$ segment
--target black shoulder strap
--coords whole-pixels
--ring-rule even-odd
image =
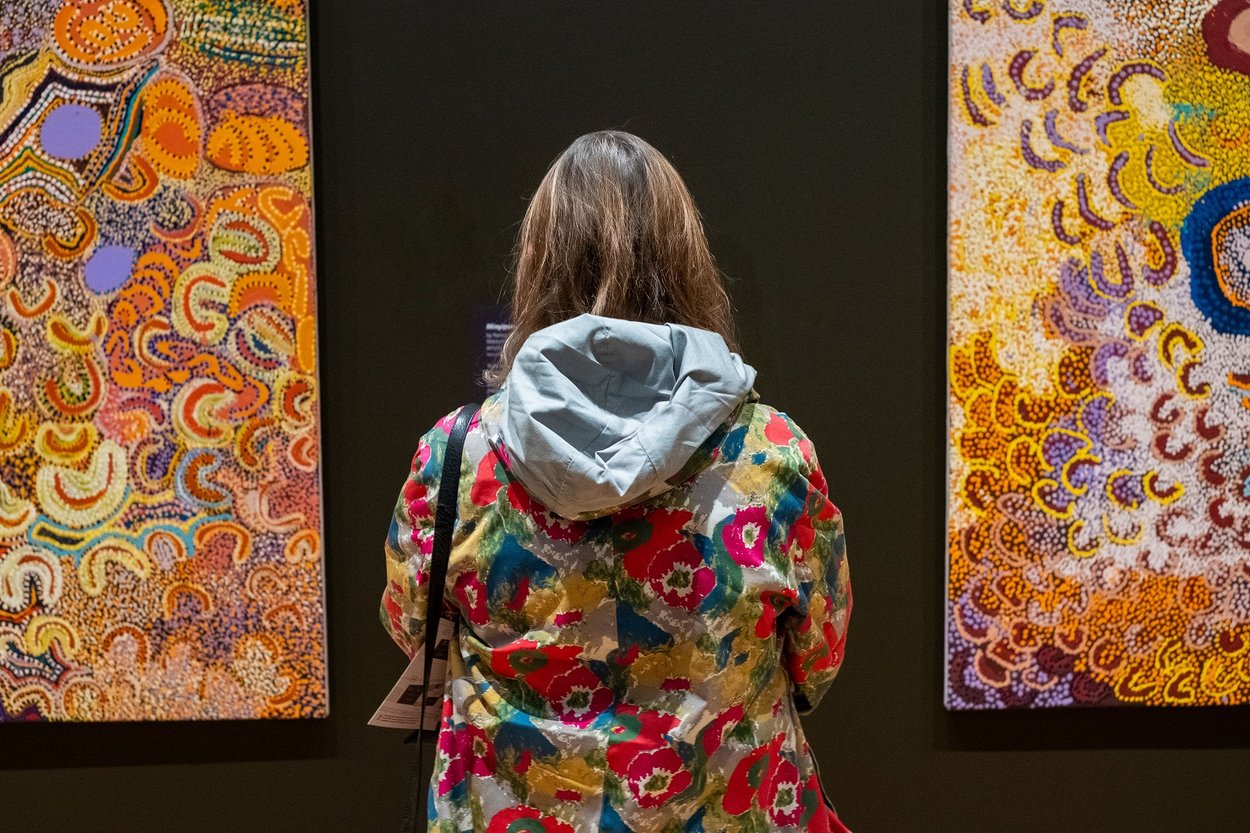
[[[470,424],[479,407],[478,403],[468,403],[460,410],[454,422],[445,448],[436,503],[435,528],[429,573],[424,650],[423,680],[429,685],[434,655],[437,647],[438,626],[442,617],[446,577],[459,500],[459,480],[463,448]],[[424,809],[421,796],[425,787],[423,760],[426,734],[421,725],[405,739],[405,743],[418,742],[408,800],[401,826],[402,833],[412,833],[418,829],[418,820]],[[423,696],[420,720],[423,725],[428,698]]]
[[[437,641],[438,623],[443,614],[445,582],[458,507],[460,471],[464,442],[471,422],[478,409],[477,403],[469,403],[461,409],[453,425],[445,450],[437,497],[434,538],[430,566],[425,638],[424,679],[428,681]]]

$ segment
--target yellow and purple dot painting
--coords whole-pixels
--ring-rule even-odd
[[[307,14],[303,0],[5,0],[0,15],[0,721],[97,721],[315,717],[327,714],[317,367],[309,141]]]
[[[1103,705],[1214,705],[1250,703],[1250,0],[953,0],[950,6],[949,245],[949,492],[946,704],[953,709]]]

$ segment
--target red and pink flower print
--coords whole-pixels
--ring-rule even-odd
[[[765,438],[774,445],[781,446],[787,446],[794,437],[794,434],[785,418],[775,411],[770,417],[769,421],[766,425],[764,431]]]
[[[745,713],[743,705],[739,703],[719,713],[701,733],[700,738],[705,754],[710,756],[720,747],[725,733],[732,730],[744,719]]]
[[[764,811],[772,825],[779,827],[793,826],[802,823],[805,803],[809,805],[811,816],[808,820],[808,830],[822,833],[846,830],[825,807],[818,777],[814,773],[805,782],[801,781],[797,765],[782,750],[786,736],[784,732],[776,735],[767,743],[758,747],[741,760],[731,776],[723,802],[724,809],[732,815],[741,815],[755,806]]]
[[[764,639],[773,634],[776,617],[781,611],[797,602],[798,596],[795,590],[791,588],[786,588],[781,590],[766,589],[761,592],[762,612],[756,623],[755,634],[757,638]]]
[[[417,546],[417,552],[427,556],[432,553],[433,541],[432,527],[433,521],[433,514],[429,501],[428,486],[414,477],[405,482],[402,498],[405,504],[408,523],[410,527],[409,540]],[[417,583],[421,583],[420,576]]]
[[[759,566],[763,561],[769,521],[766,507],[761,505],[750,505],[738,510],[731,521],[722,528],[722,540],[730,555],[737,564],[748,567]]]
[[[766,791],[761,791],[760,798],[767,815],[774,825],[781,827],[798,824],[803,809],[801,792],[797,767],[791,761],[783,759],[778,765]]]
[[[798,563],[805,561],[805,554],[811,547],[815,539],[816,531],[811,517],[806,511],[801,513],[789,527],[784,545],[786,550],[790,551],[792,546],[797,542],[798,550],[793,552],[794,560]]]
[[[407,632],[403,626],[403,610],[398,600],[402,597],[402,589],[396,582],[390,581],[387,590],[383,595],[382,602],[382,609],[385,613],[390,630],[394,634],[399,634]]]
[[[580,654],[581,648],[575,645],[557,646],[539,646],[537,642],[527,639],[518,639],[493,650],[491,658],[491,668],[494,673],[509,679],[522,679],[553,662],[566,667]]]
[[[639,542],[626,551],[623,562],[627,575],[647,585],[654,594],[671,606],[694,611],[715,586],[715,574],[682,528],[693,517],[689,511],[660,508],[640,513],[632,531],[635,537],[621,536],[627,547],[632,539]]]
[[[801,686],[813,674],[839,668],[843,662],[847,632],[844,624],[841,635],[828,618],[821,622],[818,632],[821,638],[811,640],[810,636],[815,625],[809,615],[795,630],[802,642],[811,646],[801,650],[792,650],[788,653],[787,670],[794,683]],[[848,583],[844,590],[846,598],[846,616],[849,617],[853,605],[850,587]],[[826,610],[832,607],[832,598],[826,595],[824,599]]]
[[[469,492],[472,503],[477,506],[482,507],[492,505],[497,499],[502,483],[497,475],[501,462],[493,451],[488,451],[480,460]]]
[[[574,543],[581,540],[590,526],[587,522],[567,519],[553,513],[535,500],[531,500],[529,511],[530,516],[545,535],[555,541]]]
[[[473,625],[484,625],[490,621],[486,596],[486,589],[475,569],[462,573],[457,579],[452,592],[458,601],[462,613]]]
[[[793,441],[798,440],[795,444],[801,455],[804,462],[810,467],[815,466],[815,450],[812,441],[800,432],[796,432],[795,427],[788,417],[779,412],[773,412],[764,430],[765,438],[774,445],[782,447],[790,446]],[[823,479],[818,469],[815,473],[820,479],[823,485]],[[815,478],[811,482],[816,483]]]
[[[530,513],[534,502],[518,481],[513,481],[508,484],[506,492],[508,501],[512,508],[518,512],[525,514]]]
[[[609,769],[627,786],[631,795],[643,809],[659,807],[689,787],[692,782],[692,777],[680,755],[672,746],[667,736],[680,722],[676,716],[658,711],[640,710],[636,707],[622,706],[617,713],[617,723],[612,729],[613,735],[606,756]]]
[[[564,723],[583,728],[591,723],[612,704],[614,696],[597,674],[579,658],[581,646],[540,646],[532,640],[518,640],[507,646],[497,649],[492,654],[491,667],[494,672],[509,679],[519,679],[540,695],[550,706],[553,714]]]
[[[653,808],[661,806],[674,796],[685,790],[691,783],[692,779],[679,754],[671,746],[636,753],[626,767],[625,780],[631,793],[642,808]]]
[[[433,453],[433,449],[431,443],[426,437],[422,437],[412,460],[411,469],[413,473],[419,475],[424,472],[426,466],[428,465]]]
[[[774,786],[782,761],[781,751],[786,735],[783,731],[767,743],[758,747],[741,760],[730,777],[722,805],[730,815],[740,815],[747,812],[754,804],[766,809],[774,797]]]
[[[647,567],[645,579],[653,592],[671,606],[694,611],[715,586],[715,574],[704,562],[702,556],[692,544],[685,540],[657,554]]]
[[[693,517],[693,512],[662,507],[648,509],[640,507],[621,512],[616,535],[618,546],[625,551],[624,566],[629,575],[639,581],[646,581],[648,566],[657,555],[689,541],[682,529]]]
[[[814,491],[824,497],[828,498],[828,487],[827,482],[822,470],[818,464],[814,464],[809,474],[807,475],[809,483],[813,486]],[[808,460],[809,464],[813,463],[814,455],[813,451],[813,459]]]
[[[487,833],[576,833],[575,829],[567,823],[555,817],[544,814],[538,810],[530,807],[515,807],[496,813],[487,828]]]
[[[474,725],[463,723],[453,727],[450,718],[450,700],[446,700],[444,724],[440,730],[438,741],[438,750],[447,760],[438,780],[438,796],[445,795],[461,783],[468,773],[484,778],[493,775],[496,770],[496,758],[493,744],[488,734],[482,729]]]
[[[410,525],[416,528],[423,522],[430,522],[433,518],[428,499],[428,488],[426,484],[414,478],[406,481],[403,491],[403,498],[407,503],[407,513]]]
[[[534,685],[552,707],[557,717],[565,723],[583,728],[591,723],[612,704],[613,698],[611,690],[604,686],[599,677],[585,665],[579,663],[545,681],[538,675],[532,675]]]

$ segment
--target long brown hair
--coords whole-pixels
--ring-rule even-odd
[[[511,329],[497,364],[482,375],[485,383],[496,388],[504,380],[521,345],[535,331],[585,312],[652,323],[678,323],[718,332],[732,351],[739,350],[732,305],[708,245],[699,213],[683,180],[668,160],[647,142],[625,131],[590,132],[574,141],[551,165],[531,200],[520,228],[512,267]]]

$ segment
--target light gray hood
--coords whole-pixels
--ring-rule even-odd
[[[484,427],[504,442],[510,471],[534,498],[564,518],[592,518],[665,490],[664,482],[678,473],[694,453],[750,393],[757,373],[714,332],[677,324],[651,324],[586,313],[534,332],[519,350],[499,395],[499,406]]]

